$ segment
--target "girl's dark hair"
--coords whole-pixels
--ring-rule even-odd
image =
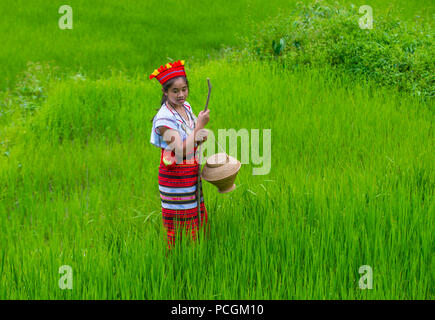
[[[167,92],[169,89],[177,79],[182,78],[184,79],[189,90],[189,84],[187,78],[184,76],[179,76],[171,79],[164,83],[163,86],[162,85],[164,91]],[[167,98],[165,94],[163,92],[160,106],[160,107],[155,110],[158,111],[159,111],[162,104],[166,102]],[[155,115],[154,116],[151,120],[152,123],[154,121]]]

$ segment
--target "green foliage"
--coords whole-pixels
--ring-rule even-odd
[[[226,0],[208,1],[171,0],[121,1],[110,0],[102,2],[98,5],[89,1],[73,0],[67,3],[73,8],[73,30],[61,30],[58,26],[58,20],[62,15],[58,13],[60,3],[44,0],[33,0],[30,6],[27,0],[0,1],[0,37],[1,41],[0,60],[0,90],[15,87],[17,74],[25,68],[27,61],[48,61],[55,60],[61,70],[72,69],[87,74],[88,78],[97,79],[100,75],[110,76],[110,67],[122,70],[130,75],[134,73],[149,74],[158,66],[172,60],[184,59],[188,63],[203,61],[217,56],[222,46],[235,46],[238,41],[235,34],[248,32],[248,19],[258,22],[270,15],[275,15],[279,8],[292,8],[295,1],[269,0],[267,3],[261,0],[248,0],[230,1]]]
[[[52,61],[43,63],[29,61],[27,64],[27,69],[18,74],[16,85],[12,90],[9,89],[0,93],[0,124],[6,125],[12,122],[16,125],[24,122],[36,112],[42,105],[47,98],[47,91],[52,80],[60,80],[59,67],[55,66]]]
[[[435,91],[435,66],[433,30],[432,24],[418,17],[411,23],[394,18],[391,11],[382,16],[373,11],[373,29],[360,29],[359,20],[364,16],[358,13],[358,7],[352,5],[345,7],[336,2],[332,4],[326,1],[317,1],[311,4],[298,3],[295,10],[291,12],[281,11],[275,19],[271,19],[263,24],[253,28],[253,36],[243,38],[243,49],[228,53],[229,58],[248,60],[258,59],[262,60],[273,59],[279,60],[284,64],[297,68],[299,64],[320,66],[328,65],[354,75],[372,79],[381,84],[394,86],[401,90],[407,91],[417,96],[433,98]],[[278,44],[276,39],[281,39]]]
[[[133,81],[121,73],[117,74],[113,73],[111,78],[107,79],[89,80],[79,74],[66,80],[60,82],[50,90],[49,96],[39,113],[30,122],[29,127],[34,134],[37,141],[48,140],[61,143],[64,139],[87,142],[89,136],[94,136],[100,138],[119,137],[124,129],[127,133],[123,135],[127,137],[134,134],[132,126],[143,129],[143,120],[142,115],[131,111],[132,100],[136,101],[137,96],[143,96],[146,91],[142,81]],[[138,123],[140,117],[142,123]],[[148,83],[148,88],[152,87]]]
[[[81,47],[80,61],[99,70],[108,70],[105,56],[92,57],[92,51],[103,52],[119,43],[107,58],[118,57],[136,68],[140,59],[142,64],[133,78],[122,75],[95,80],[88,72],[57,81],[53,67],[31,63],[14,90],[0,93],[0,265],[0,299],[307,299],[431,299],[435,297],[434,274],[435,266],[433,232],[435,225],[434,179],[435,149],[433,118],[426,103],[405,93],[379,86],[373,81],[352,81],[352,75],[378,79],[371,74],[372,61],[378,63],[379,77],[394,72],[407,76],[409,69],[419,75],[418,89],[427,88],[419,81],[425,77],[431,86],[433,66],[426,42],[397,26],[394,33],[377,31],[381,20],[375,20],[374,30],[354,30],[355,19],[324,5],[317,8],[305,6],[307,13],[291,25],[283,23],[284,16],[273,21],[252,39],[258,42],[239,51],[246,58],[256,60],[247,64],[213,60],[188,70],[192,86],[189,99],[196,114],[202,108],[207,91],[205,77],[210,77],[214,86],[210,108],[214,114],[209,127],[216,134],[219,128],[271,128],[273,133],[271,173],[267,176],[252,176],[253,163],[244,164],[236,180],[237,189],[227,197],[218,194],[214,186],[204,183],[204,194],[212,233],[209,239],[198,244],[180,243],[173,254],[165,257],[166,234],[161,219],[159,190],[156,172],[159,162],[159,150],[149,145],[152,118],[161,96],[158,83],[145,79],[142,71],[164,52],[176,52],[164,45],[148,51],[149,47],[128,46],[112,37],[103,43],[89,37],[88,42],[96,46]],[[216,11],[207,7],[216,20],[208,20],[179,1],[188,19],[170,21],[190,21],[195,28],[180,29],[173,24],[155,24],[159,31],[147,30],[145,37],[164,38],[172,29],[197,34],[207,51],[221,39],[208,35],[233,23],[217,25]],[[113,21],[113,16],[88,12],[89,16],[102,17],[124,37],[125,30],[137,40],[145,34],[133,31],[144,27],[135,20],[145,21],[142,12],[128,20],[137,10],[126,10],[118,21],[130,21],[132,25],[121,28]],[[371,265],[374,270],[374,290],[358,290],[360,265]],[[74,271],[74,290],[61,290],[58,285],[60,265],[70,265]],[[59,41],[43,35],[39,37],[59,46],[39,46],[51,53],[60,48],[74,56],[77,42]],[[182,52],[198,43],[187,36],[187,41],[167,42]],[[161,11],[161,21],[168,21],[168,12],[150,4],[146,14],[154,15]],[[280,63],[256,61],[267,57],[297,69],[294,73],[280,68]],[[212,5],[223,15],[230,11],[218,1]],[[199,28],[205,33],[197,33],[200,21],[206,21],[216,29]],[[71,66],[79,65],[69,55],[59,54]],[[375,42],[374,47],[358,40],[357,35]],[[39,48],[19,38],[31,51]],[[133,50],[143,50],[144,55],[135,55]],[[177,11],[170,11],[172,17],[180,17]],[[349,73],[333,72],[339,67]],[[145,38],[146,43],[154,43],[153,38]],[[426,66],[431,72],[422,77]],[[27,60],[28,52],[18,56]],[[230,19],[241,12],[234,11]]]
[[[280,42],[275,42],[275,40],[273,40],[272,44],[273,50],[275,55],[280,55],[283,51],[285,47],[285,42],[284,38],[282,38],[278,41]]]
[[[301,68],[292,73],[277,67],[275,63],[227,64],[221,61],[212,61],[190,72],[191,83],[197,87],[189,100],[196,115],[205,101],[207,90],[205,75],[212,79],[213,89],[209,107],[213,115],[209,128],[218,139],[218,128],[272,128],[271,171],[267,176],[252,175],[252,168],[260,166],[251,162],[243,165],[236,179],[236,190],[224,197],[210,183],[204,183],[204,194],[211,230],[210,238],[196,245],[183,242],[171,256],[165,257],[166,234],[163,226],[157,174],[160,157],[159,150],[149,144],[152,118],[161,96],[156,83],[116,76],[98,81],[88,80],[62,81],[48,91],[48,98],[31,122],[41,139],[33,140],[31,127],[7,157],[0,155],[0,270],[0,299],[307,299],[433,299],[435,295],[433,274],[434,230],[435,143],[432,117],[424,103],[415,98],[380,87],[372,82],[357,82],[349,89],[342,86],[352,81],[344,74],[335,82],[331,68]],[[363,264],[374,268],[373,290],[359,290],[359,270]],[[61,290],[57,284],[61,276],[58,270],[63,264],[73,267],[73,290]],[[78,143],[87,138],[87,144]]]
[[[19,75],[13,98],[17,104],[26,112],[33,114],[33,111],[38,108],[41,104],[47,97],[46,93],[47,85],[59,68],[56,66],[52,66],[48,63],[33,62],[29,61],[27,64],[28,68]]]
[[[43,63],[28,61],[27,68],[18,74],[15,88],[6,90],[0,93],[0,155],[9,156],[10,150],[14,145],[17,138],[27,132],[27,121],[37,114],[47,99],[50,88],[59,80],[65,79],[65,73],[60,74],[59,67],[55,65],[53,61]]]

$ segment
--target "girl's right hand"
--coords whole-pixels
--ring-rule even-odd
[[[200,144],[206,141],[209,133],[210,132],[206,129],[203,128],[196,131],[195,140],[197,142]]]
[[[199,129],[200,127],[200,129],[205,127],[209,121],[209,117],[210,109],[205,110],[207,111],[200,111],[197,118],[197,124],[196,124]]]

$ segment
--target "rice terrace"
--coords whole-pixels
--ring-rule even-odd
[[[435,299],[435,172],[434,101],[435,96],[434,1],[393,0],[289,1],[276,0],[206,1],[90,1],[5,0],[0,3],[0,187],[0,300],[113,300],[241,299],[290,300],[394,300]]]

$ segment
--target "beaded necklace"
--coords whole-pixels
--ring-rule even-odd
[[[193,121],[193,126],[188,124],[187,123],[177,110],[171,106],[171,108],[169,108],[167,100],[165,103],[167,107],[175,117],[176,117],[174,113],[171,109],[174,109],[179,116],[182,120],[183,121],[177,120],[183,123],[182,124],[181,126],[184,131],[185,131],[187,135],[190,135],[195,127],[195,123],[190,113],[184,105],[183,103],[183,106],[185,109],[189,119],[189,123],[192,124]]]

